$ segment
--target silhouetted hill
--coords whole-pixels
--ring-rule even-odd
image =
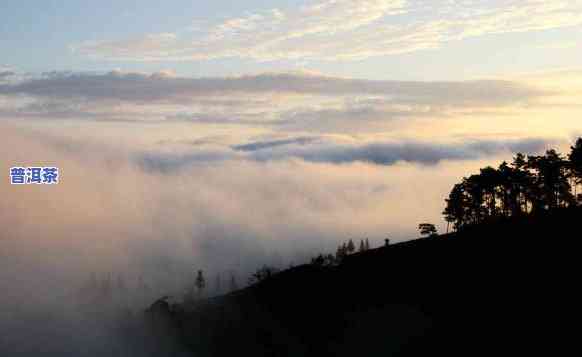
[[[533,216],[501,220],[468,228],[461,232],[410,241],[351,255],[339,266],[331,268],[303,265],[282,272],[254,286],[192,306],[175,306],[168,317],[175,333],[192,349],[194,356],[230,356],[237,354],[247,356],[354,356],[479,355],[519,355],[548,348],[547,352],[555,356],[562,343],[554,337],[567,338],[567,322],[573,314],[573,296],[569,295],[573,285],[575,253],[573,241],[581,235],[582,210],[571,208]]]

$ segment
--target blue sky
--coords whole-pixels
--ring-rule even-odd
[[[151,61],[140,60],[148,53],[136,51],[126,59],[85,45],[85,51],[75,52],[70,49],[90,41],[112,42],[138,39],[154,34],[174,34],[178,36],[177,47],[201,37],[199,32],[218,27],[231,19],[243,19],[258,14],[265,16],[276,9],[292,19],[280,24],[282,33],[288,25],[291,32],[299,8],[323,2],[319,1],[215,1],[211,2],[169,1],[162,3],[155,1],[10,1],[3,1],[0,17],[0,47],[2,51],[1,64],[25,72],[40,72],[54,70],[93,71],[106,71],[118,68],[130,71],[156,71],[169,68],[184,76],[218,76],[275,71],[307,69],[331,75],[362,78],[431,80],[441,79],[460,80],[516,72],[523,72],[576,66],[582,59],[580,13],[582,9],[578,1],[561,2],[567,4],[555,13],[541,8],[543,3],[559,5],[559,1],[537,3],[533,1],[496,1],[474,2],[472,6],[452,5],[448,2],[402,1],[401,13],[390,14],[390,6],[400,1],[377,1],[371,3],[384,3],[386,12],[361,27],[368,32],[389,25],[402,26],[424,21],[450,20],[463,11],[474,17],[472,27],[488,24],[479,34],[441,41],[437,47],[385,54],[381,51],[355,59],[330,60],[321,54],[292,58],[284,53],[280,58],[270,59],[234,55],[200,59],[178,59],[174,56],[157,56]],[[353,38],[352,47],[365,39],[372,43],[380,38],[363,36],[355,26],[337,37],[331,36],[323,40],[341,42]],[[479,21],[479,16],[468,13],[478,11],[492,11],[491,18],[516,13],[515,17],[491,24],[490,20]],[[317,39],[307,36],[298,40],[293,46],[318,46]],[[532,15],[534,27],[524,23],[529,16],[520,15],[518,11],[529,11],[537,6],[540,12]],[[251,36],[255,33],[259,41],[267,26],[259,23],[256,29],[249,30]],[[325,12],[313,15],[313,23],[325,23]],[[347,48],[331,49],[333,58],[351,50]],[[283,46],[277,50],[291,51],[291,47]]]

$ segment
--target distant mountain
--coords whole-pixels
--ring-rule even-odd
[[[575,266],[580,254],[574,243],[582,234],[582,208],[569,208],[526,217],[502,219],[466,228],[460,232],[405,242],[350,255],[341,265],[334,267],[304,265],[289,269],[251,287],[194,305],[170,305],[159,303],[153,307],[150,314],[155,324],[167,326],[159,333],[172,334],[186,344],[196,357],[207,356],[423,356],[526,355],[533,351],[557,356],[574,329],[569,327],[568,320],[574,321],[574,289],[580,280]]]

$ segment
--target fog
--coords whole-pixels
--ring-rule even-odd
[[[62,135],[3,124],[0,128],[0,170],[5,176],[0,185],[0,306],[0,355],[144,355],[152,347],[131,345],[132,338],[140,339],[143,331],[132,329],[129,337],[118,326],[138,321],[144,308],[161,296],[170,295],[173,301],[180,301],[193,283],[197,270],[203,270],[208,281],[207,296],[215,293],[214,279],[219,273],[224,284],[233,274],[240,286],[244,286],[250,273],[264,263],[282,268],[303,263],[319,252],[334,252],[337,245],[348,239],[369,238],[372,246],[377,246],[387,237],[397,240],[416,238],[416,226],[422,221],[435,222],[443,229],[440,217],[444,198],[453,183],[470,171],[484,165],[482,161],[447,161],[426,165],[397,162],[391,165],[376,165],[357,161],[340,164],[313,162],[292,158],[270,161],[229,158],[223,160],[193,161],[169,170],[153,170],[138,159],[143,154],[136,146],[104,138],[87,140],[64,128]],[[58,185],[10,185],[8,174],[10,166],[59,166],[61,179]],[[113,286],[107,300],[97,299],[89,287],[93,280]]]

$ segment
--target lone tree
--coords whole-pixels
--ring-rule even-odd
[[[234,274],[235,273],[231,274],[230,285],[229,287],[231,292],[234,291],[238,290],[238,285],[236,281],[236,279]]]
[[[355,246],[352,240],[353,239],[350,239],[347,246],[347,250],[348,254],[353,254],[351,253],[355,252]]]
[[[195,285],[198,291],[198,294],[201,295],[206,286],[206,282],[204,277],[203,275],[203,271],[201,270],[199,270],[197,274],[197,277],[195,281]]]
[[[420,223],[418,227],[422,236],[426,236],[431,237],[437,236],[437,230],[434,224],[428,223]]]

